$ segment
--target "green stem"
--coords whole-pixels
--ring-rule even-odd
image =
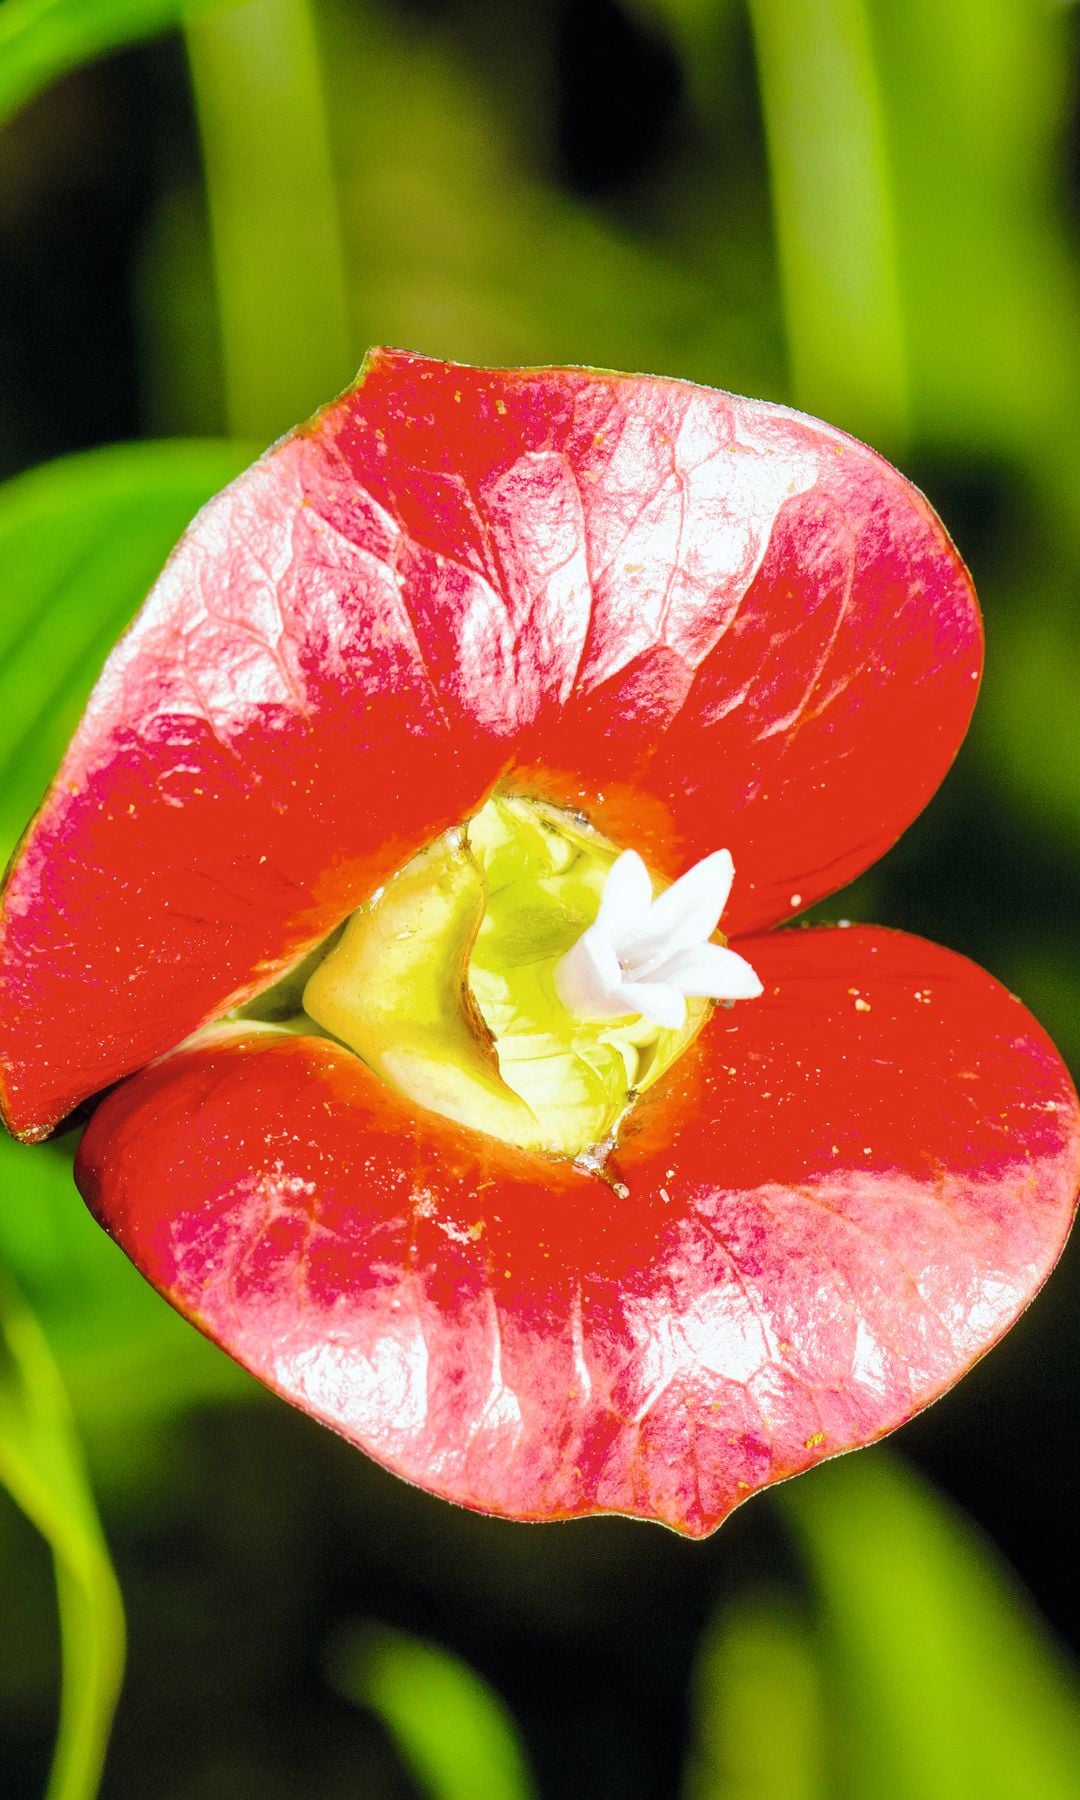
[[[55,1573],[61,1636],[62,1678],[59,1726],[46,1800],[96,1800],[122,1673],[124,1628],[122,1604],[111,1566],[103,1548],[99,1555],[89,1551],[75,1563],[65,1561],[62,1551],[55,1550]]]
[[[186,31],[204,158],[220,312],[229,425],[234,434],[266,440],[279,434],[342,388],[354,373],[341,236],[315,32],[307,0],[253,0],[210,18],[190,19]]]
[[[124,1617],[121,1599],[99,1523],[63,1385],[43,1333],[23,1301],[6,1281],[0,1281],[0,1484],[49,1543],[54,1559],[62,1650],[60,1718],[46,1800],[93,1800],[97,1794],[124,1665]]]
[[[794,391],[797,403],[895,448],[904,435],[907,421],[907,369],[894,239],[893,206],[875,64],[864,0],[750,0],[764,111]]]

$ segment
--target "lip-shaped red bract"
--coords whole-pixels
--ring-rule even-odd
[[[718,1016],[662,1088],[642,1099],[610,1171],[621,1187],[417,1113],[336,1044],[252,1036],[168,1059],[115,1092],[95,1114],[81,1148],[78,1179],[93,1209],[162,1293],[271,1386],[412,1480],[470,1506],[534,1520],[609,1510],[654,1517],[695,1536],[711,1530],[751,1491],[897,1426],[949,1385],[1012,1322],[1058,1252],[1079,1171],[1074,1095],[1052,1047],[1015,1001],[971,963],[905,935],[857,928],[779,934],[744,945],[767,984],[763,1000]],[[871,1009],[855,1011],[852,985]]]
[[[853,877],[893,841],[938,785],[968,724],[980,667],[979,619],[966,572],[928,503],[875,453],[809,418],[682,383],[577,370],[485,372],[380,351],[353,390],[276,448],[199,516],[107,670],[10,876],[3,918],[3,1092],[12,1128],[31,1138],[268,982],[422,845],[477,809],[493,785],[574,806],[669,877],[724,843],[738,874],[725,929],[732,937],[776,923]],[[767,995],[714,1018],[688,1058],[632,1113],[616,1155],[617,1185],[412,1111],[337,1045],[252,1035],[167,1057],[102,1103],[85,1137],[78,1177],[95,1210],[153,1282],[264,1380],[414,1480],[466,1503],[530,1518],[619,1509],[704,1532],[754,1487],[888,1430],[956,1378],[1030,1299],[1061,1247],[1077,1183],[1077,1101],[1054,1050],[1020,1006],[969,964],[911,939],[863,930],[783,934],[745,946]]]

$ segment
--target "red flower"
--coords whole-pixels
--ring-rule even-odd
[[[865,927],[756,935],[846,882],[889,846],[937,787],[968,724],[981,660],[978,614],[965,570],[927,502],[871,451],[811,419],[681,383],[576,371],[481,372],[381,351],[356,388],[275,449],[199,516],[104,674],[5,891],[3,1093],[12,1129],[39,1138],[89,1095],[122,1081],[92,1115],[76,1173],[91,1208],[174,1305],[271,1386],[410,1479],[470,1506],[532,1519],[616,1510],[707,1533],[751,1490],[888,1431],[944,1390],[1007,1328],[1047,1274],[1067,1231],[1080,1163],[1077,1098],[1051,1044],[1019,1004],[972,964],[912,937]],[[764,996],[716,1013],[680,1061],[630,1110],[604,1172],[519,1149],[411,1105],[337,1041],[248,1030],[176,1049],[190,1032],[266,987],[426,844],[475,813],[494,787],[583,812],[615,845],[636,847],[668,880],[723,844],[738,870],[726,928],[764,982]]]

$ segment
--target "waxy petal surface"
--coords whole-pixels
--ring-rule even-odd
[[[151,1281],[181,1310],[273,1388],[409,1479],[471,1507],[533,1519],[612,1511],[657,1518],[692,1536],[709,1532],[751,1491],[890,1430],[941,1392],[1003,1333],[1046,1276],[1068,1228],[1080,1172],[1077,1096],[1051,1044],[1020,1004],[971,963],[903,934],[856,928],[787,932],[741,944],[766,983],[759,1002],[717,1013],[672,1073],[637,1104],[609,1170],[620,1186],[416,1113],[331,1042],[251,1036],[169,1057],[105,1099],[85,1134],[76,1175],[92,1209]]]
[[[356,387],[275,448],[199,516],[103,674],[75,740],[12,869],[0,924],[0,1097],[13,1130],[40,1137],[81,1099],[126,1075],[269,982],[426,842],[476,809],[494,782],[580,808],[615,842],[635,844],[668,880],[723,844],[740,872],[724,928],[729,934],[774,922],[845,882],[889,845],[937,787],[967,726],[981,661],[978,615],[966,572],[929,504],[874,452],[798,413],[674,381],[579,370],[487,372],[379,351]]]

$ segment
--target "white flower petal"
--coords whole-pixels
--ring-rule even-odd
[[[627,1009],[614,998],[623,981],[623,973],[613,946],[594,923],[554,968],[554,985],[560,1001],[568,1011],[582,1018],[620,1017]]]
[[[652,908],[652,922],[680,931],[692,921],[699,921],[698,937],[706,940],[717,927],[730,893],[734,877],[734,865],[729,850],[722,849],[702,859],[659,895]]]
[[[596,920],[554,968],[555,989],[564,1006],[578,1017],[600,1019],[638,1015],[665,1029],[681,1029],[686,1019],[686,997],[736,999],[756,997],[764,990],[755,972],[739,954],[708,941],[726,905],[735,872],[729,851],[723,849],[703,859],[653,901],[650,873],[636,851],[623,852],[609,870]]]
[[[676,951],[706,941],[716,929],[730,893],[734,872],[732,859],[728,850],[721,850],[701,860],[655,900],[640,928],[615,943],[624,967],[637,979],[649,976]]]
[[[710,942],[676,953],[652,978],[669,984],[685,995],[712,999],[739,999],[758,997],[763,991],[762,983],[749,963],[734,951]]]
[[[642,983],[624,982],[618,990],[618,999],[623,1003],[619,1010],[629,1014],[639,1014],[662,1028],[678,1030],[686,1023],[686,999],[675,987],[655,982]]]
[[[647,869],[641,857],[632,849],[617,857],[607,876],[595,924],[617,945],[622,935],[639,927],[646,919],[653,901],[652,883]]]

